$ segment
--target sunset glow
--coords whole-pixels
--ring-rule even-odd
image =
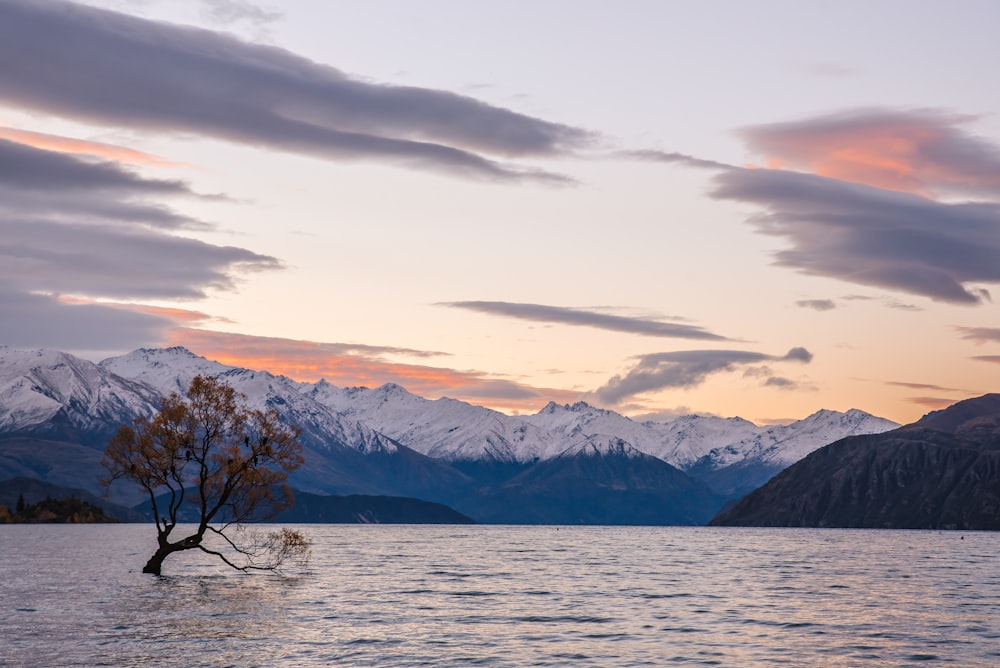
[[[0,344],[55,348],[97,360],[142,347],[179,346],[223,363],[341,386],[399,384],[426,398],[450,397],[510,412],[534,412],[546,404],[582,401],[633,416],[688,413],[740,416],[761,423],[802,418],[820,409],[858,408],[902,423],[966,397],[996,391],[1000,347],[1000,100],[993,85],[1000,7],[909,4],[874,13],[859,5],[818,8],[779,2],[727,5],[726,19],[698,3],[640,3],[625,13],[602,4],[354,3],[298,0],[266,12],[251,2],[6,0],[0,8],[0,194]]]

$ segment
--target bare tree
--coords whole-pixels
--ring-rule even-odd
[[[288,474],[303,464],[298,429],[284,424],[275,409],[249,409],[245,396],[217,378],[198,376],[193,379],[185,397],[175,393],[164,399],[159,413],[151,418],[137,418],[132,425],[122,426],[106,448],[103,463],[110,473],[105,485],[122,478],[139,484],[149,496],[157,529],[157,549],[143,568],[143,572],[159,575],[165,558],[178,551],[197,549],[220,558],[226,565],[239,570],[278,570],[285,561],[308,559],[309,542],[303,533],[288,528],[266,533],[245,530],[244,523],[291,506],[293,497],[286,483]],[[182,517],[193,508],[196,519],[192,533],[170,540]],[[217,538],[206,545],[206,537]]]

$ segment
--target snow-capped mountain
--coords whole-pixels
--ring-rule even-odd
[[[448,462],[481,460],[526,463],[555,456],[566,447],[566,441],[547,430],[538,428],[521,418],[448,398],[429,400],[412,394],[396,384],[387,384],[375,389],[361,388],[339,389],[323,380],[312,386],[303,386],[304,392],[310,397],[347,417],[363,422],[378,431],[430,457]]]
[[[313,400],[310,396],[301,392],[300,383],[283,376],[278,376],[266,371],[255,371],[227,366],[195,355],[182,346],[163,349],[140,349],[122,356],[107,359],[97,364],[100,369],[151,387],[161,395],[176,393],[183,395],[196,375],[217,376],[247,397],[248,404],[254,408],[273,407],[290,423],[302,429],[304,441],[315,447],[343,445],[364,453],[379,451],[394,452],[398,446],[366,425],[350,419]]]
[[[599,457],[612,456],[630,459],[649,457],[650,455],[639,450],[623,439],[619,437],[603,435],[596,435],[572,445],[557,456],[561,458],[582,456],[587,457]]]
[[[716,469],[748,461],[753,461],[785,467],[801,459],[816,449],[847,436],[880,433],[899,427],[897,423],[854,409],[843,413],[823,409],[802,420],[786,425],[766,428],[739,441],[715,448],[706,453],[704,462]]]
[[[109,428],[127,422],[140,415],[150,416],[155,412],[159,394],[149,387],[103,371],[92,363],[61,352],[49,350],[21,350],[0,345],[0,432],[17,432],[36,428],[50,435],[73,432],[80,436],[96,431],[103,437]]]
[[[618,436],[640,451],[653,456],[682,469],[688,468],[704,455],[723,444],[735,443],[759,432],[760,428],[743,418],[724,418],[689,415],[664,423],[651,421],[637,422],[613,411],[597,408],[580,401],[572,405],[561,405],[551,402],[538,413],[524,418],[529,423],[560,435],[571,442],[597,436]]]
[[[0,447],[0,478],[5,466],[17,474],[48,470],[45,457],[70,452],[87,460],[91,478],[110,434],[137,416],[153,415],[163,395],[185,392],[195,375],[216,375],[245,395],[251,408],[274,407],[285,420],[301,429],[307,464],[293,474],[292,482],[305,492],[391,494],[459,504],[458,510],[489,507],[501,519],[505,505],[517,502],[513,486],[530,483],[538,499],[546,498],[545,481],[559,479],[561,492],[572,497],[573,479],[585,489],[602,487],[594,477],[599,469],[617,489],[646,489],[653,484],[681,490],[680,478],[698,478],[714,489],[699,496],[702,504],[755,487],[782,468],[820,447],[848,435],[882,432],[898,425],[860,411],[819,411],[805,420],[779,427],[760,427],[740,418],[686,416],[668,422],[640,421],[584,403],[560,406],[552,402],[535,415],[513,416],[448,398],[427,400],[391,383],[378,388],[338,388],[326,382],[304,383],[271,373],[231,367],[195,355],[184,348],[142,349],[95,364],[58,351],[0,348]],[[638,521],[638,515],[612,515],[590,514],[605,521]],[[524,516],[543,517],[524,506]]]

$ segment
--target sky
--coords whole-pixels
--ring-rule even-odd
[[[142,347],[183,346],[212,360],[345,387],[393,382],[430,399],[446,396],[516,414],[580,400],[644,420],[690,414],[740,416],[762,425],[800,419],[817,410],[857,408],[904,423],[959,400],[1000,390],[1000,89],[995,85],[1000,4],[987,0],[812,3],[778,1],[543,0],[539,2],[264,0],[0,0],[0,345],[63,350],[95,361]]]

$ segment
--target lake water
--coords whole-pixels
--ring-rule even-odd
[[[0,666],[622,666],[709,665],[734,666],[1000,666],[1000,533],[720,528],[305,525],[314,542],[313,558],[305,571],[245,576],[193,552],[171,555],[160,578],[139,573],[155,542],[152,525],[0,525]]]

